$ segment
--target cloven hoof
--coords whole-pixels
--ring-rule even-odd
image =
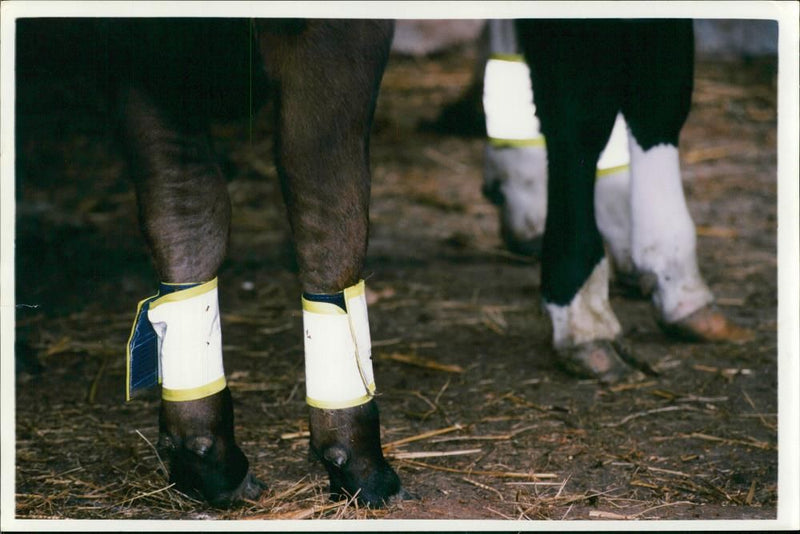
[[[395,498],[410,495],[402,489],[399,478],[395,472],[384,458],[380,443],[380,426],[377,405],[373,398],[367,403],[351,408],[330,410],[310,407],[311,452],[321,461],[329,476],[331,498],[336,499],[353,497],[362,505],[378,508],[386,505]]]
[[[644,362],[640,361],[620,342],[616,340],[596,340],[568,348],[557,350],[557,363],[566,372],[574,377],[596,379],[607,385],[611,385],[625,382],[630,383],[641,381],[648,375],[657,374]]]
[[[158,449],[169,469],[169,479],[176,489],[188,495],[198,496],[217,508],[227,508],[245,499],[253,500],[258,498],[267,486],[249,472],[249,462],[235,441],[232,399],[228,387],[218,393],[198,400],[179,402],[162,401]]]
[[[739,326],[730,321],[725,315],[713,306],[705,306],[673,323],[658,322],[664,332],[673,337],[690,341],[701,342],[734,343],[743,343],[753,340],[755,336],[753,331]]]

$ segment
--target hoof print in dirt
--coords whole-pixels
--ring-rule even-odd
[[[657,374],[646,363],[639,361],[619,342],[607,340],[596,340],[565,349],[557,350],[557,363],[566,373],[579,378],[598,379],[602,384],[611,385],[621,383],[631,383],[643,380],[646,375],[653,375]]]
[[[697,342],[742,343],[752,341],[755,336],[753,331],[739,326],[730,321],[724,314],[712,306],[706,306],[673,323],[660,323],[661,328],[670,336],[680,339]]]
[[[396,496],[408,495],[401,487],[399,478],[384,458],[380,443],[379,417],[376,402],[372,400],[365,404],[351,408],[331,410],[310,407],[311,449],[313,453],[323,464],[329,476],[331,499],[354,498],[362,505],[377,508],[385,506]]]
[[[202,498],[216,508],[228,508],[244,499],[253,500],[258,498],[267,486],[249,472],[249,461],[235,442],[233,430],[233,413],[230,391],[226,388],[220,392],[209,397],[185,402],[162,402],[158,448],[169,469],[169,480],[181,492]]]

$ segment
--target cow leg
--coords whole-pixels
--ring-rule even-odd
[[[304,296],[304,323],[307,311],[306,302],[322,303],[322,308],[337,309],[325,304],[338,299],[346,302],[351,329],[355,321],[365,327],[365,301],[349,300],[348,294],[360,281],[367,245],[370,183],[368,140],[379,84],[388,55],[393,25],[383,21],[314,21],[274,21],[261,23],[258,29],[260,46],[268,74],[274,82],[279,111],[278,118],[277,164],[295,244]],[[306,322],[306,383],[310,414],[311,449],[328,471],[332,496],[356,496],[361,503],[378,506],[401,490],[398,477],[382,456],[378,408],[370,389],[362,389],[363,398],[336,398],[346,386],[340,382],[340,373],[356,372],[356,363],[333,364],[330,376],[321,378],[334,397],[324,402],[319,400],[319,369],[314,365],[329,365],[353,344],[345,318],[343,339],[327,332],[323,341],[310,333],[311,326]],[[361,319],[354,320],[349,302],[359,302],[363,306]],[[357,365],[370,366],[364,372],[371,375],[371,362],[364,360]],[[360,350],[368,350],[360,339],[354,345]],[[361,387],[357,376],[354,388]],[[325,317],[315,319],[329,324]],[[350,371],[341,367],[352,365]]]
[[[151,250],[160,280],[170,284],[198,283],[213,280],[226,252],[230,214],[229,200],[225,182],[213,160],[207,139],[198,126],[168,117],[145,91],[129,88],[121,91],[125,138],[130,152],[131,172],[135,184],[142,228]],[[230,390],[225,386],[208,396],[193,394],[191,400],[161,400],[159,446],[168,463],[170,480],[182,491],[199,494],[215,506],[227,506],[240,497],[256,498],[263,488],[262,484],[249,474],[247,459],[235,442],[233,410]],[[181,355],[183,363],[180,369],[162,360],[165,398],[168,385],[196,372],[194,367],[206,365],[205,356]],[[221,367],[221,353],[216,363]]]
[[[631,62],[631,77],[623,104],[623,111],[630,125],[631,169],[631,247],[633,260],[642,280],[648,280],[653,291],[652,298],[661,323],[668,332],[693,339],[715,341],[725,340],[742,341],[751,337],[748,332],[732,324],[712,306],[713,296],[701,276],[697,265],[695,228],[687,207],[682,188],[678,151],[679,134],[690,109],[693,74],[693,37],[691,20],[639,22],[630,29],[629,49],[636,52],[627,55]]]
[[[619,107],[620,92],[618,32],[614,22],[521,21],[518,25],[520,41],[531,69],[535,102],[548,150],[548,206],[542,254],[542,296],[553,326],[553,342],[560,363],[574,374],[593,377],[609,383],[632,377],[633,370],[624,360],[615,343],[622,329],[610,306],[608,295],[608,265],[601,236],[596,225],[593,201],[596,168],[600,154],[610,135]]]
[[[485,38],[480,45],[488,48],[484,54],[483,105],[486,121],[487,139],[484,152],[484,195],[499,207],[501,235],[508,249],[521,254],[540,256],[547,209],[547,150],[538,122],[531,107],[533,98],[529,72],[519,48],[514,20],[491,20],[486,23]],[[614,276],[627,286],[635,286],[637,282],[630,254],[629,158],[625,121],[620,114],[598,164],[594,204],[597,223],[614,264]]]
[[[541,243],[545,225],[547,185],[547,152],[537,119],[534,114],[529,72],[523,56],[518,50],[516,31],[512,20],[488,20],[487,25],[488,49],[483,81],[483,105],[486,121],[487,140],[484,151],[484,195],[499,207],[501,235],[507,247],[516,253],[538,256],[541,252]]]

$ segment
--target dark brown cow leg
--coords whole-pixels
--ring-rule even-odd
[[[169,283],[192,283],[208,281],[214,278],[226,252],[230,215],[229,199],[225,182],[212,159],[210,147],[202,129],[186,124],[176,124],[143,92],[131,89],[122,91],[124,132],[130,154],[131,168],[136,188],[142,228],[151,249],[161,281]],[[160,416],[160,448],[169,465],[169,477],[179,490],[189,493],[197,493],[214,505],[227,506],[240,497],[255,498],[264,487],[248,473],[248,461],[235,442],[233,411],[230,391],[226,387],[213,395],[189,401],[162,401]]]
[[[370,181],[368,158],[368,138],[380,81],[388,54],[393,24],[387,21],[262,21],[258,28],[259,43],[267,71],[274,83],[279,112],[278,119],[277,163],[295,243],[303,290],[307,294],[326,295],[338,293],[359,282],[367,246]],[[378,409],[374,399],[358,406],[335,409],[310,407],[311,448],[329,472],[332,496],[354,495],[364,504],[380,506],[391,496],[401,491],[398,477],[385,460],[381,451]]]

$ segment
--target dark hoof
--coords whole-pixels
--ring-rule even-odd
[[[755,336],[751,330],[740,327],[734,324],[712,306],[706,306],[673,323],[659,322],[664,332],[673,337],[689,341],[704,342],[718,342],[741,343],[753,340]]]
[[[223,491],[213,494],[209,494],[201,493],[201,496],[213,507],[222,509],[226,509],[241,503],[245,500],[254,501],[258,500],[262,494],[267,489],[267,485],[248,471],[238,487],[231,491]]]
[[[359,504],[375,508],[384,507],[397,496],[401,498],[406,494],[401,487],[399,478],[386,461],[381,450],[380,439],[379,417],[376,402],[373,400],[365,404],[352,408],[332,410],[310,407],[311,449],[315,456],[320,459],[328,473],[330,481],[330,491],[332,499],[347,498],[355,498]]]
[[[394,494],[384,501],[385,506],[400,505],[405,501],[419,501],[420,499],[419,495],[412,493],[401,487],[398,493]]]
[[[557,361],[564,371],[576,377],[596,379],[602,383],[609,385],[624,382],[636,382],[644,379],[646,371],[652,373],[646,365],[641,362],[636,361],[629,351],[625,349],[617,341],[603,340],[597,340],[566,349],[557,350]]]
[[[260,497],[268,488],[267,484],[259,479],[249,471],[237,490],[233,493],[231,502],[235,502],[243,500],[258,500]]]
[[[540,258],[542,253],[543,237],[542,235],[531,238],[520,238],[503,223],[501,226],[501,236],[506,247],[511,252],[523,256],[534,258]]]
[[[358,465],[358,461],[347,461],[341,466],[332,462],[323,460],[330,479],[330,489],[331,499],[338,500],[343,498],[350,499],[354,497],[360,505],[372,508],[381,508],[388,505],[398,499],[403,500],[410,495],[401,488],[399,477],[382,457],[380,460],[369,460]]]
[[[188,495],[198,496],[216,507],[226,508],[244,499],[256,500],[266,486],[249,472],[249,462],[234,440],[232,399],[229,391],[227,387],[222,391],[209,397],[192,401],[180,402],[161,401],[159,450],[167,462],[170,482],[175,484],[176,489]]]

